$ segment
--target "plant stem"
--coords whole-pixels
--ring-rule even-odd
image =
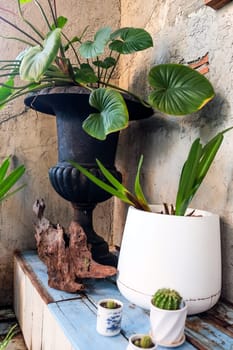
[[[27,37],[29,38],[37,44],[41,46],[41,43],[33,37],[26,32],[16,25],[12,23],[5,18],[1,16],[0,15],[0,20],[6,23],[11,26],[15,29],[19,31],[19,32],[23,34]],[[32,47],[32,44],[31,45]]]
[[[22,10],[21,8],[20,1],[18,0],[18,6],[19,14],[21,18],[23,21],[24,22],[40,37],[40,39],[44,40],[45,39],[44,37],[36,27],[23,16]]]

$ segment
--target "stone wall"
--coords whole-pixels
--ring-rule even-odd
[[[47,206],[46,215],[51,221],[67,227],[72,215],[72,210],[70,204],[58,196],[51,186],[48,177],[48,169],[57,163],[57,153],[56,122],[54,117],[43,115],[25,108],[22,100],[13,102],[0,112],[0,138],[1,142],[0,153],[0,162],[9,154],[13,155],[13,165],[25,164],[26,173],[21,182],[26,183],[26,187],[19,193],[0,204],[0,306],[12,303],[12,276],[13,250],[18,249],[28,249],[35,248],[34,231],[33,225],[35,218],[32,210],[32,206],[36,198],[40,197],[44,198]],[[108,25],[115,29],[119,27],[120,15],[119,0],[99,0],[95,1],[87,0],[73,0],[67,1],[57,0],[58,14],[62,8],[62,15],[70,19],[67,25],[67,33],[71,36],[80,35],[86,26],[90,25],[90,36],[100,27]],[[111,217],[112,209],[108,202],[96,208],[95,225],[106,240],[111,240]],[[11,41],[0,38],[0,59],[7,59],[16,57],[23,47],[21,43],[17,45]],[[15,24],[19,24],[17,16],[16,0],[8,0],[6,4],[0,4],[0,14],[6,17],[13,14]],[[28,18],[36,19],[35,23],[41,30],[45,28],[40,21],[37,9],[32,6],[26,11]],[[12,36],[14,32],[0,20],[1,35]],[[5,7],[12,12],[7,13],[2,11],[1,7]],[[47,4],[47,0],[42,0],[41,3]],[[102,220],[106,216],[108,220]]]
[[[204,5],[204,1],[164,0],[153,1],[148,0],[145,7],[140,1],[122,1],[122,26],[129,25],[145,27],[152,35],[155,47],[123,63],[121,78],[122,83],[137,92],[145,95],[148,89],[145,76],[151,65],[166,62],[182,62],[186,63],[197,61],[208,53],[209,64],[207,76],[215,87],[216,97],[201,112],[194,115],[180,118],[168,117],[157,113],[151,118],[144,121],[131,123],[130,127],[122,133],[118,153],[117,164],[123,173],[124,181],[131,189],[136,170],[136,167],[140,154],[144,154],[144,162],[142,174],[142,182],[146,197],[152,203],[174,203],[180,171],[191,143],[198,135],[204,143],[219,131],[233,125],[233,100],[232,96],[233,68],[233,41],[231,33],[233,24],[233,6],[232,2],[217,11]],[[220,150],[205,180],[192,203],[192,207],[196,207],[218,213],[221,217],[222,239],[223,276],[223,295],[233,302],[233,249],[233,189],[232,185],[233,163],[233,131],[229,131],[225,138]],[[114,228],[116,244],[120,243],[127,208],[116,200]]]

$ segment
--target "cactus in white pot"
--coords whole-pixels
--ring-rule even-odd
[[[181,345],[185,340],[184,330],[187,313],[187,306],[181,296],[176,290],[167,288],[158,289],[151,299],[150,318],[151,334],[153,341],[160,345],[165,346],[170,346]]]

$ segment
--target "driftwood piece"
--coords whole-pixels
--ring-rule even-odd
[[[50,287],[69,292],[74,292],[83,290],[85,287],[82,282],[82,278],[104,278],[108,276],[112,276],[116,274],[116,268],[111,266],[101,265],[95,262],[92,258],[90,248],[87,244],[86,234],[81,226],[73,220],[70,225],[68,234],[65,233],[63,228],[58,223],[56,226],[52,224],[43,216],[45,205],[43,200],[37,200],[33,206],[33,210],[37,216],[38,220],[35,226],[36,231],[35,236],[39,258],[46,264],[48,271],[48,283]]]

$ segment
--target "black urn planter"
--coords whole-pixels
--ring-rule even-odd
[[[88,104],[89,94],[86,89],[78,87],[55,87],[57,88],[44,89],[35,94],[28,95],[25,99],[25,105],[40,112],[56,116],[58,151],[58,163],[54,166],[50,168],[49,173],[50,182],[57,193],[65,199],[71,202],[74,209],[74,220],[78,222],[83,228],[86,234],[88,243],[91,244],[91,250],[93,259],[101,264],[114,266],[118,265],[116,256],[110,253],[108,245],[102,237],[96,234],[93,228],[92,213],[97,204],[110,198],[112,196],[101,189],[90,181],[68,162],[71,160],[76,161],[97,176],[103,179],[101,173],[96,164],[96,158],[102,162],[114,176],[121,180],[121,174],[116,169],[114,165],[119,133],[109,134],[105,141],[100,141],[87,135],[82,128],[82,123],[90,113],[95,110]],[[127,104],[129,111],[130,119],[135,120],[145,118],[152,115],[152,110],[144,107],[138,102],[131,100],[127,100]]]

